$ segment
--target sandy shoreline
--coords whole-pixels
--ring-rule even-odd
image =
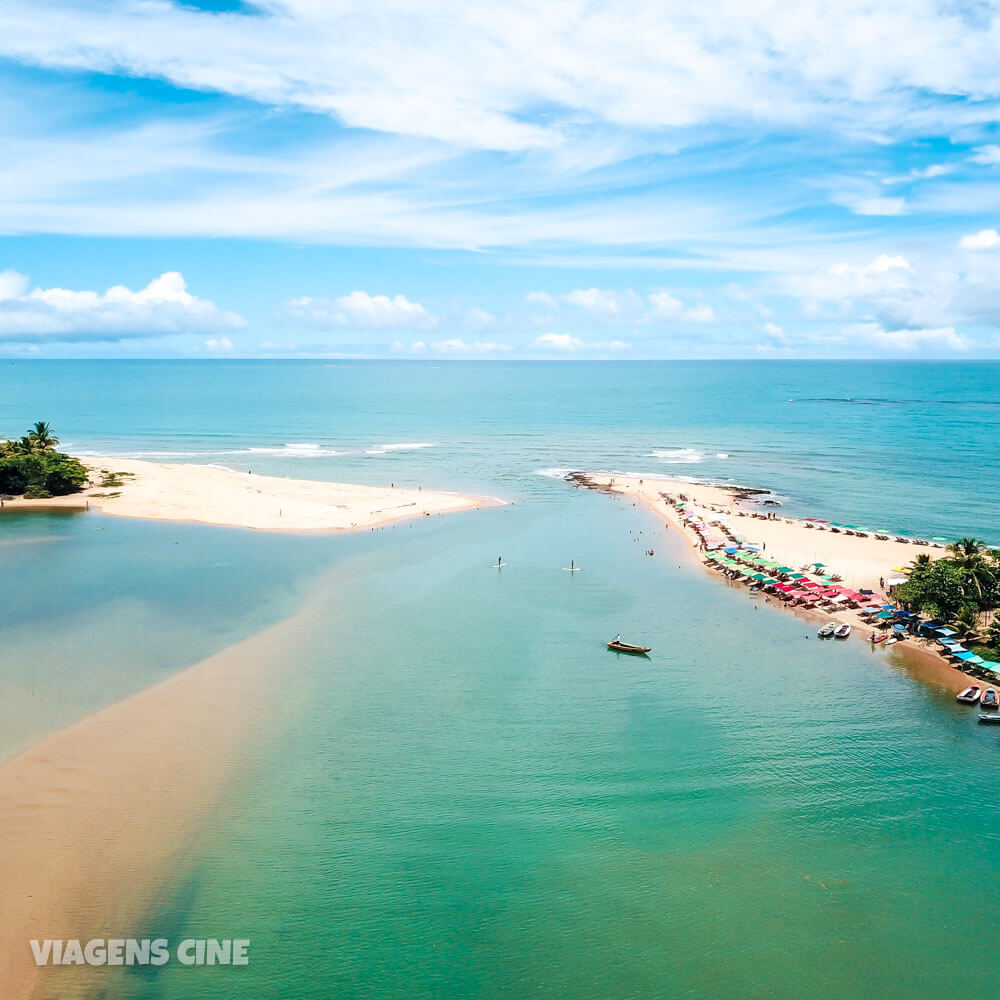
[[[859,591],[863,589],[884,593],[883,581],[899,576],[895,568],[906,567],[919,554],[927,554],[933,559],[946,554],[946,549],[890,539],[881,541],[868,532],[867,537],[808,526],[806,521],[788,518],[769,507],[757,507],[746,500],[742,489],[661,478],[586,473],[578,484],[634,498],[661,517],[685,539],[690,554],[707,568],[699,538],[672,504],[665,502],[661,493],[688,497],[686,509],[700,512],[707,518],[723,518],[749,543],[760,547],[764,556],[796,569],[818,562],[841,577],[845,585]],[[905,661],[910,674],[957,693],[974,680],[939,655],[933,643],[912,638],[885,651]],[[835,620],[852,624],[852,636],[866,642],[873,629],[855,609],[843,608],[832,611],[796,607],[791,610],[816,623]],[[768,599],[771,604],[784,606],[775,598]]]
[[[189,522],[280,532],[337,532],[367,529],[407,518],[501,505],[498,499],[419,489],[300,480],[258,475],[200,465],[160,463],[119,458],[85,460],[93,485],[81,493],[48,499],[5,501],[4,510],[96,510],[109,515],[146,519]]]

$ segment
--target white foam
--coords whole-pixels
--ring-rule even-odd
[[[87,450],[75,450],[78,456],[91,458],[122,459],[171,458],[197,458],[211,456],[219,454],[218,452],[157,450],[121,452],[112,453]]]
[[[346,452],[309,442],[301,443],[286,443],[280,447],[255,447],[237,451],[221,452],[217,454],[232,455],[245,454],[281,457],[302,457],[307,458],[334,457],[346,454]]]
[[[404,442],[402,443],[392,443],[376,445],[365,452],[368,455],[383,455],[391,452],[423,449],[434,447],[434,443],[420,442],[414,442],[412,443]]]
[[[536,475],[543,476],[549,478],[561,480],[565,479],[574,470],[569,468],[544,468],[536,470]]]
[[[650,453],[652,457],[658,458],[666,464],[696,464],[704,461],[704,455],[695,449],[689,448],[677,448],[675,449],[653,449]]]
[[[283,457],[325,458],[345,455],[347,452],[308,442],[306,443],[287,443],[281,446],[193,451],[167,450],[146,450],[119,452],[77,451],[80,456],[87,457],[113,459],[117,458],[148,459],[190,458],[203,459],[249,455]]]
[[[716,453],[715,457],[721,459],[727,459],[730,457],[728,453]]]

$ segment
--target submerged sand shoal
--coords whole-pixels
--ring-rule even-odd
[[[84,1000],[102,995],[121,969],[35,966],[29,941],[136,937],[205,823],[240,772],[269,701],[268,694],[287,667],[289,651],[309,633],[310,616],[302,610],[293,617],[51,735],[0,766],[0,855],[5,861],[0,887],[0,992],[5,1000],[57,1000],[69,995]]]
[[[95,509],[110,515],[148,519],[191,522],[268,531],[346,531],[370,528],[406,518],[499,505],[503,502],[493,498],[464,496],[454,493],[390,486],[373,486],[303,480],[258,475],[202,465],[162,463],[117,458],[85,461],[94,485],[79,494],[51,499],[6,501],[7,510],[54,509]],[[121,485],[99,485],[113,472]]]
[[[722,517],[747,543],[760,547],[764,556],[798,570],[822,562],[825,573],[836,573],[850,589],[885,593],[884,580],[898,576],[897,568],[906,568],[918,554],[927,554],[933,559],[947,554],[945,549],[892,539],[882,540],[867,532],[867,538],[807,525],[811,522],[791,518],[748,502],[746,489],[648,476],[644,477],[583,473],[579,484],[639,500],[678,530],[688,543],[691,552],[700,557],[699,539],[674,506],[664,501],[662,494],[687,497],[686,509],[701,513],[706,520]],[[906,658],[913,674],[956,692],[970,684],[970,677],[939,656],[934,645],[924,640],[910,639],[891,648],[894,654]],[[812,620],[851,622],[853,635],[865,640],[873,630],[855,609],[843,608],[822,611],[799,607],[792,609]]]

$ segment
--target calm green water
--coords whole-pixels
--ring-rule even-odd
[[[207,462],[301,477],[405,482],[504,494],[515,506],[430,519],[345,538],[300,538],[84,516],[0,517],[0,757],[282,618],[309,602],[308,620],[289,655],[246,767],[140,926],[122,934],[252,939],[250,967],[109,971],[106,1000],[548,997],[974,998],[991,996],[988,962],[965,960],[971,940],[987,951],[1000,917],[992,890],[1000,865],[1000,735],[863,643],[818,643],[806,622],[750,600],[691,565],[674,537],[640,508],[572,488],[542,471],[577,466],[728,478],[775,487],[794,511],[949,536],[969,532],[996,540],[1000,367],[993,365],[426,365],[19,363],[0,373],[0,430],[12,432],[47,417],[72,449]],[[617,632],[653,646],[650,660],[609,655],[602,643]]]
[[[180,936],[247,936],[253,941],[247,970],[166,968],[116,982],[113,996],[134,998],[523,997],[973,997],[990,995],[979,968],[953,961],[971,937],[988,942],[1000,913],[987,889],[1000,872],[995,788],[1000,777],[998,734],[977,728],[948,696],[922,686],[859,644],[819,643],[806,623],[747,599],[692,569],[649,515],[600,496],[568,491],[549,502],[441,520],[351,560],[352,584],[330,585],[318,631],[293,658],[253,765],[223,808],[164,906],[150,914],[149,930]],[[649,661],[608,654],[601,641],[620,630],[655,647]],[[488,567],[500,550],[509,566],[500,572]],[[562,572],[571,551],[584,572]],[[642,556],[647,541],[661,558]]]

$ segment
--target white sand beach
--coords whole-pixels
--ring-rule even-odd
[[[848,588],[886,594],[888,580],[903,578],[901,573],[920,553],[936,559],[948,553],[945,548],[891,538],[881,539],[869,532],[847,534],[829,527],[824,523],[786,517],[776,507],[762,507],[747,501],[742,488],[693,483],[675,479],[585,473],[580,484],[633,499],[644,504],[678,530],[695,556],[702,557],[701,538],[678,509],[662,495],[685,498],[683,512],[692,512],[705,523],[721,522],[772,560],[800,571],[821,563],[825,574],[836,574]],[[931,641],[915,639],[894,646],[894,655],[907,658],[912,673],[955,692],[969,684],[969,677],[942,658]],[[873,632],[872,626],[863,619],[858,611],[845,606],[831,611],[797,607],[793,610],[812,621],[850,622],[853,636],[864,640]]]
[[[202,465],[161,463],[117,458],[85,460],[94,485],[79,494],[42,500],[9,500],[5,505],[8,510],[45,509],[95,509],[109,515],[160,520],[194,522],[267,531],[334,532],[367,529],[406,518],[501,505],[503,500],[422,489],[312,481],[257,475]],[[100,485],[113,473],[121,485]]]

